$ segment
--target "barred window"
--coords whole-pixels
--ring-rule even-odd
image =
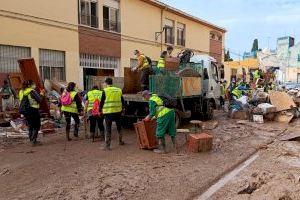
[[[18,64],[18,60],[22,58],[27,58],[31,57],[31,49],[27,47],[14,46],[8,45],[1,45],[0,43],[0,73],[16,73],[20,72],[19,66]]]
[[[101,56],[97,55],[89,54],[80,54],[80,66],[85,68],[89,68],[108,69],[115,69],[119,68],[120,64],[120,58],[114,57]]]
[[[39,50],[40,68],[39,66],[40,71],[40,75],[43,80],[47,79],[54,80],[65,81],[65,52],[61,51],[51,50],[45,49],[41,49]]]

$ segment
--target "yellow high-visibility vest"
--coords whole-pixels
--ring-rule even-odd
[[[100,101],[102,97],[103,91],[99,90],[94,89],[96,90],[92,90],[87,93],[88,99],[88,106],[87,111],[89,111],[93,109],[94,103],[96,99],[100,99],[98,100]]]
[[[71,92],[70,93],[70,97],[71,95],[72,102],[71,104],[66,106],[62,105],[61,110],[67,112],[71,113],[75,113],[78,114],[78,111],[76,103],[74,100],[75,95],[76,97],[77,92],[73,91]]]
[[[22,100],[25,97],[23,96],[28,96],[29,104],[30,102],[30,107],[34,108],[39,109],[40,106],[38,102],[33,98],[32,98],[30,94],[33,89],[31,88],[27,88],[24,90],[20,90],[19,94],[19,98],[21,102]]]
[[[117,113],[122,111],[122,99],[121,101],[122,95],[122,90],[119,88],[111,86],[108,87],[104,89],[105,95],[105,101],[103,107],[103,113],[106,114]]]
[[[165,68],[165,59],[164,58],[160,58],[158,61],[157,67],[160,68]]]
[[[232,94],[238,98],[240,98],[242,95],[242,91],[238,89],[238,85],[232,92]]]
[[[145,55],[142,54],[139,56],[143,57],[143,65],[142,69],[145,69],[149,67],[149,63]]]
[[[157,104],[156,109],[155,117],[158,118],[162,117],[172,110],[172,109],[167,108],[163,106],[163,102],[162,99],[155,94],[152,94],[150,99],[148,100],[153,101]]]

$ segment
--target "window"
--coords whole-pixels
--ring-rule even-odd
[[[210,34],[210,39],[214,39],[213,40],[215,39],[215,34],[211,33]]]
[[[9,73],[20,72],[19,66],[18,64],[18,60],[22,58],[26,58],[31,57],[31,49],[27,47],[23,47],[6,45],[1,45],[0,43],[0,73]]]
[[[177,45],[184,46],[185,46],[185,25],[180,23],[178,23],[177,26]]]
[[[85,25],[90,26],[96,28],[98,28],[98,23],[97,6],[97,1],[95,0],[80,0],[80,4],[79,13],[80,17],[79,18],[79,23]]]
[[[40,68],[40,75],[43,80],[47,79],[54,80],[65,81],[65,52],[61,51],[42,49],[39,50]]]
[[[298,62],[300,62],[300,54],[298,54]]]
[[[166,19],[165,24],[165,43],[172,44],[174,44],[174,21]]]
[[[90,54],[80,54],[80,66],[86,68],[106,69],[115,69],[119,68],[120,63],[120,59],[116,57],[112,57],[102,56]]]
[[[121,31],[120,26],[119,13],[119,9],[115,6],[116,7],[103,6],[103,25],[104,30],[110,31],[119,32]]]
[[[222,41],[222,36],[218,36],[218,40],[221,41]]]
[[[237,74],[237,69],[231,69],[231,74],[232,76],[236,76]]]

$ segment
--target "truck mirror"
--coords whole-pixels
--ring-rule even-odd
[[[208,73],[207,68],[204,68],[203,72],[203,76],[204,80],[210,79],[209,78],[209,77]]]

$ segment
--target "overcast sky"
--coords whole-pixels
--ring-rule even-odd
[[[265,49],[264,48],[268,47],[268,39],[271,50],[276,48],[276,41],[278,37],[289,35],[296,38],[296,42],[300,40],[300,0],[161,0],[161,1],[195,16],[227,29],[225,44],[226,48],[230,49],[233,53],[240,53],[242,55],[244,51],[248,51],[251,50],[253,40],[256,38],[259,40],[259,48]]]

